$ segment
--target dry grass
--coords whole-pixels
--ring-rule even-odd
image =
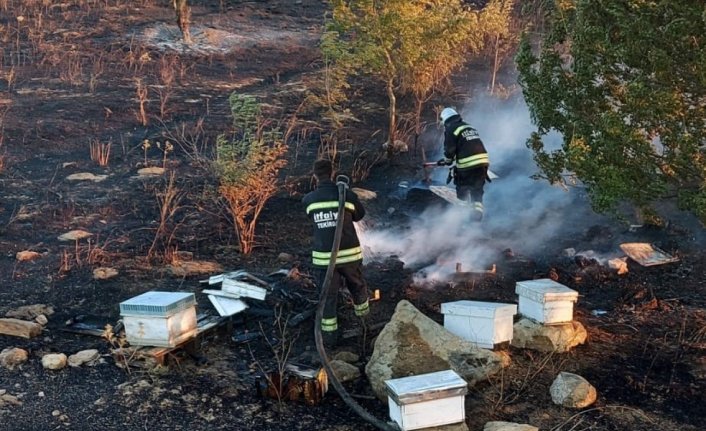
[[[156,199],[158,204],[159,214],[159,223],[152,243],[148,251],[147,256],[148,260],[153,259],[156,255],[158,244],[162,245],[164,259],[168,262],[174,261],[176,254],[176,248],[173,243],[178,225],[174,223],[174,216],[181,208],[181,202],[185,195],[176,185],[176,173],[171,171],[164,190],[156,192]]]
[[[137,101],[138,101],[139,107],[137,114],[137,118],[142,126],[147,126],[148,122],[148,116],[146,110],[146,104],[148,101],[148,88],[140,78],[136,78],[135,81]]]
[[[92,161],[96,162],[99,166],[104,167],[108,166],[109,162],[111,146],[110,142],[106,143],[96,140],[92,140],[89,142],[90,150],[90,156]]]

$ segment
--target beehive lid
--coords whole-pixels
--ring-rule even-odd
[[[652,244],[644,243],[624,243],[619,246],[631,259],[646,267],[651,266],[674,262],[678,261],[678,258],[670,255]]]
[[[441,312],[445,315],[452,315],[469,316],[493,318],[498,317],[513,316],[517,311],[517,306],[514,304],[509,304],[488,302],[463,300],[441,304]]]
[[[164,292],[150,291],[120,303],[120,308],[121,316],[147,316],[168,317],[190,307],[196,304],[194,293],[178,292]]]
[[[388,380],[385,381],[387,393],[398,405],[402,405],[437,399],[447,398],[455,396],[464,395],[467,393],[467,382],[452,370],[446,370],[437,372]]]
[[[536,302],[542,303],[556,301],[569,301],[576,302],[578,296],[578,292],[550,279],[539,279],[535,280],[521,281],[516,283],[516,292],[519,296],[528,298]]]

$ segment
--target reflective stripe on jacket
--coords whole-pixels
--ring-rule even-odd
[[[331,250],[338,220],[338,188],[331,180],[320,182],[315,190],[307,194],[303,199],[307,214],[313,222],[313,233],[312,262],[315,267],[327,267],[331,258]],[[337,265],[360,261],[362,260],[362,251],[353,222],[361,220],[365,214],[365,210],[358,197],[353,191],[347,189],[341,241],[336,261]]]
[[[348,249],[339,249],[336,258],[336,264],[343,264],[358,261],[363,259],[362,249],[360,246]],[[328,266],[331,258],[331,252],[312,251],[313,264],[320,266]]]
[[[448,120],[445,127],[444,154],[446,158],[456,161],[456,168],[460,170],[471,169],[482,166],[489,166],[490,162],[489,157],[477,131],[472,127],[461,120],[460,116]]]

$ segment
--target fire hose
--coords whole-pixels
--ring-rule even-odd
[[[316,312],[315,327],[314,331],[316,347],[323,366],[327,374],[329,380],[343,401],[355,412],[362,418],[379,429],[385,431],[399,431],[398,427],[382,421],[375,417],[366,410],[351,397],[345,389],[333,371],[324,348],[321,330],[321,323],[323,316],[324,307],[326,298],[332,294],[331,289],[331,281],[335,270],[336,260],[341,240],[343,228],[343,221],[345,213],[346,191],[349,184],[349,179],[343,175],[339,175],[336,179],[336,183],[338,188],[339,200],[336,226],[330,259],[321,289],[319,301]]]

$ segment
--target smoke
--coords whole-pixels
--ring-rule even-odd
[[[456,263],[460,263],[464,271],[485,269],[496,258],[499,250],[509,248],[522,254],[531,254],[544,249],[562,235],[570,237],[597,219],[579,191],[560,188],[530,177],[539,171],[525,142],[534,129],[524,100],[500,101],[487,97],[481,97],[459,110],[463,119],[477,129],[490,156],[491,170],[501,177],[486,185],[484,198],[485,216],[481,224],[469,221],[470,208],[451,206],[426,208],[418,217],[412,218],[409,225],[386,229],[372,229],[360,233],[367,252],[366,259],[396,255],[409,267],[420,269],[416,275],[427,278],[443,278],[455,270]],[[439,151],[429,159],[436,160],[442,157],[443,135],[442,130],[434,130],[427,139],[433,139]],[[444,184],[447,169],[434,169],[434,183]],[[561,145],[560,135],[550,136],[546,144],[551,148]]]

